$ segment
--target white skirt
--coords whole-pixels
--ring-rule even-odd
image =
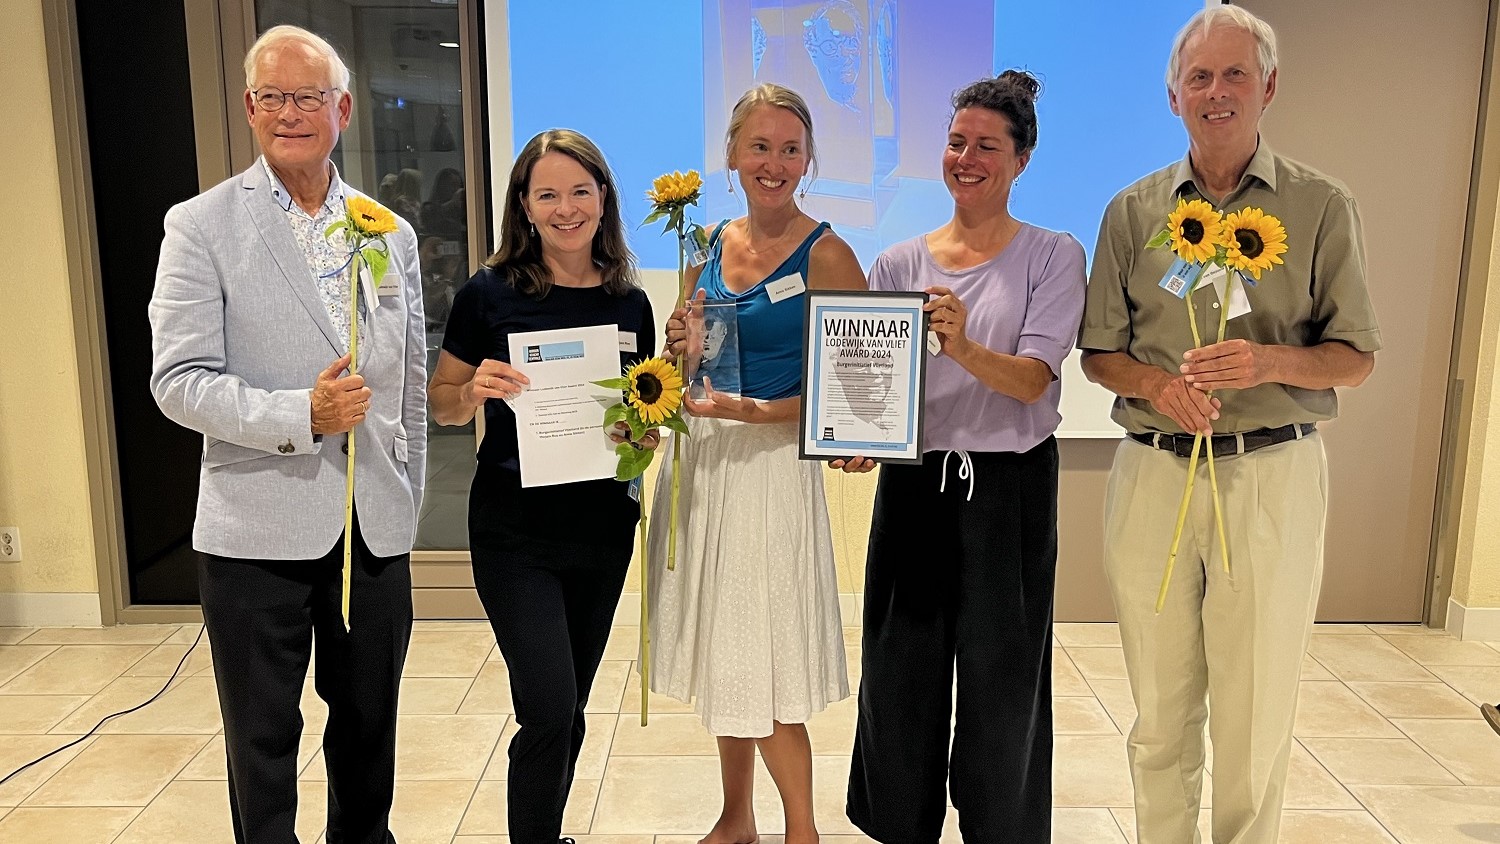
[[[849,693],[836,572],[820,463],[797,459],[797,424],[750,424],[719,419],[687,417],[692,436],[683,438],[676,571],[666,571],[671,479],[670,449],[665,447],[651,515],[649,584],[652,690],[694,705],[710,734],[749,738],[770,736],[775,722],[802,723]]]

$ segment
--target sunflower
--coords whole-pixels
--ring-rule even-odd
[[[350,227],[356,235],[365,238],[379,237],[396,232],[398,227],[393,213],[376,202],[362,196],[349,196],[346,202]]]
[[[1186,201],[1180,199],[1176,208],[1169,216],[1167,226],[1171,250],[1187,263],[1203,263],[1214,257],[1219,246],[1223,244],[1223,221],[1221,216],[1213,207],[1203,200]]]
[[[646,193],[649,200],[656,206],[670,206],[697,203],[702,185],[702,180],[697,170],[690,170],[685,174],[677,171],[657,177],[653,182],[653,188]]]
[[[625,375],[626,380],[625,397],[628,404],[636,410],[647,425],[658,425],[676,412],[681,405],[683,381],[676,367],[668,360],[661,358],[649,358],[627,369]]]
[[[1229,241],[1226,247],[1226,265],[1231,269],[1249,272],[1258,282],[1262,272],[1271,269],[1273,265],[1283,263],[1280,256],[1287,251],[1285,230],[1279,219],[1258,208],[1246,208],[1225,216],[1224,227]]]

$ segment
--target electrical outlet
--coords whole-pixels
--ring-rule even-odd
[[[18,528],[13,526],[0,527],[0,562],[19,562],[21,558],[21,542]]]

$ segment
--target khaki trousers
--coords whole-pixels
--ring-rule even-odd
[[[1166,603],[1158,616],[1155,605],[1187,473],[1188,460],[1126,438],[1118,448],[1106,491],[1104,564],[1117,612],[1131,689],[1139,714],[1127,741],[1140,844],[1187,844],[1201,840],[1197,830],[1205,759],[1204,722],[1214,747],[1212,841],[1216,844],[1275,844],[1278,835],[1303,656],[1308,644],[1321,582],[1327,491],[1327,463],[1319,434],[1308,437],[1216,461],[1232,570],[1226,574],[1215,535],[1211,489],[1205,460],[1201,460]]]

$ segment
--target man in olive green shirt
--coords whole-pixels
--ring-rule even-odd
[[[1328,470],[1316,423],[1337,415],[1336,387],[1356,386],[1368,376],[1381,341],[1367,293],[1358,212],[1344,185],[1272,152],[1259,135],[1260,117],[1276,93],[1276,36],[1264,22],[1236,6],[1215,6],[1198,13],[1178,35],[1168,67],[1169,106],[1184,121],[1190,141],[1188,157],[1125,188],[1107,207],[1096,249],[1079,341],[1086,376],[1117,394],[1113,416],[1129,433],[1118,449],[1107,490],[1105,565],[1118,615],[1131,689],[1140,714],[1128,738],[1139,840],[1145,844],[1195,843],[1205,757],[1204,722],[1214,743],[1213,841],[1274,844],[1278,834],[1301,666],[1317,604],[1321,575]],[[1224,342],[1216,342],[1221,303],[1211,285],[1192,293],[1205,347],[1195,350],[1186,305],[1159,285],[1174,260],[1169,250],[1143,248],[1181,199],[1202,199],[1225,213],[1255,206],[1280,219],[1286,229],[1285,265],[1272,268],[1246,293],[1253,311],[1228,322]],[[1201,462],[1171,582],[1160,615],[1154,611],[1187,475],[1194,431],[1212,435],[1230,568],[1220,554],[1206,461]]]

